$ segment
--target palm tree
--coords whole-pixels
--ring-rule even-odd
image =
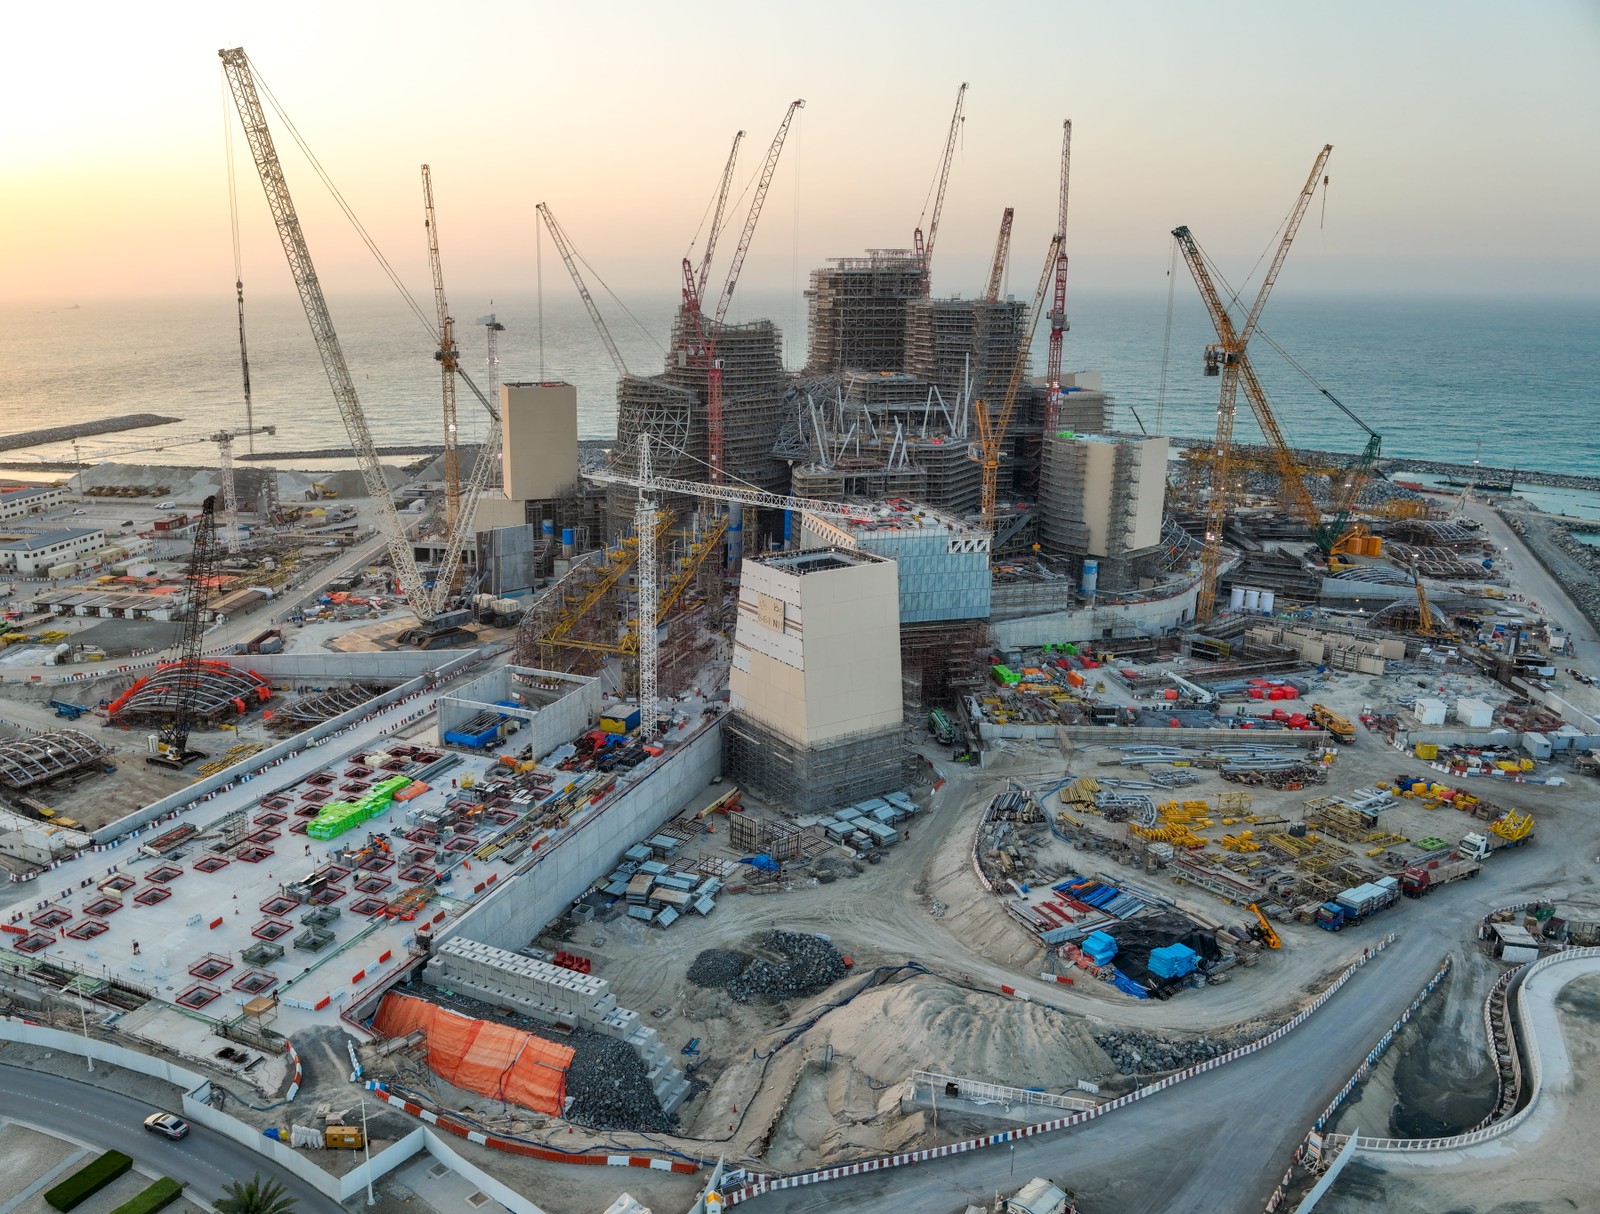
[[[224,1187],[225,1196],[214,1205],[219,1214],[291,1214],[299,1200],[289,1193],[281,1182],[275,1179],[264,1180],[258,1173],[246,1182],[231,1182]]]

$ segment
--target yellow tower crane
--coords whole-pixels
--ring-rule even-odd
[[[987,402],[981,399],[974,402],[978,429],[982,471],[981,492],[981,511],[983,527],[992,534],[995,529],[999,457],[1026,371],[1029,353],[1056,269],[1056,261],[1063,243],[1063,236],[1057,232],[1051,240],[1044,267],[1033,297],[1024,335],[1017,348],[1009,380],[997,414],[992,414]]]
[[[1321,526],[1321,514],[1305,486],[1303,473],[1283,436],[1249,360],[1247,346],[1326,165],[1333,145],[1324,145],[1285,222],[1281,239],[1244,323],[1237,327],[1211,277],[1203,254],[1187,225],[1172,232],[1210,313],[1219,340],[1206,350],[1206,373],[1221,375],[1215,442],[1211,460],[1211,492],[1207,510],[1200,586],[1196,606],[1196,621],[1206,621],[1214,615],[1223,533],[1229,502],[1228,484],[1238,390],[1242,382],[1258,423],[1278,463],[1281,483],[1295,510],[1314,531]]]

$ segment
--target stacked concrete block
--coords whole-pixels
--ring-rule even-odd
[[[424,982],[507,1007],[548,1023],[574,1026],[625,1041],[642,1061],[663,1110],[671,1115],[687,1095],[689,1084],[653,1031],[641,1024],[637,1012],[619,1007],[605,980],[458,936],[441,944],[423,972]]]

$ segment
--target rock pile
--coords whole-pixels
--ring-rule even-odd
[[[777,964],[760,957],[754,958],[728,988],[733,999],[743,1004],[755,1001],[773,1002],[816,994],[844,978],[847,973],[842,956],[830,943],[815,936],[778,930],[767,932],[761,942],[763,948],[785,957],[785,963]]]
[[[1237,1032],[1185,1040],[1173,1040],[1135,1029],[1114,1029],[1097,1034],[1093,1040],[1110,1056],[1121,1074],[1146,1074],[1180,1070],[1225,1054],[1256,1039],[1258,1032]]]
[[[752,959],[748,954],[731,950],[712,948],[703,951],[697,955],[687,971],[686,976],[691,983],[702,988],[715,989],[727,989],[743,974]]]
[[[566,1091],[571,1100],[566,1116],[573,1122],[596,1129],[638,1132],[664,1132],[673,1128],[673,1121],[662,1111],[641,1059],[625,1041],[580,1029],[569,1034],[548,1034],[551,1040],[571,1046],[576,1052],[567,1072]]]

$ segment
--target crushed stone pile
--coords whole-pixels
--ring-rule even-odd
[[[847,972],[842,956],[832,944],[816,936],[777,930],[767,932],[761,942],[762,948],[785,957],[784,963],[778,964],[761,957],[754,958],[728,989],[733,999],[741,1004],[755,1001],[774,1002],[818,993],[844,978]]]
[[[700,952],[695,958],[686,973],[688,980],[696,986],[711,989],[725,989],[731,986],[743,973],[753,959],[747,954],[731,950],[712,948]]]
[[[1255,1029],[1189,1039],[1171,1039],[1136,1029],[1114,1029],[1096,1034],[1094,1040],[1110,1056],[1121,1074],[1160,1072],[1182,1069],[1212,1059],[1249,1043],[1271,1029]]]
[[[564,1035],[548,1034],[549,1038],[573,1047],[575,1052],[567,1073],[566,1092],[571,1101],[566,1113],[567,1120],[592,1128],[636,1132],[666,1132],[675,1124],[660,1107],[642,1060],[625,1041],[581,1029]]]

